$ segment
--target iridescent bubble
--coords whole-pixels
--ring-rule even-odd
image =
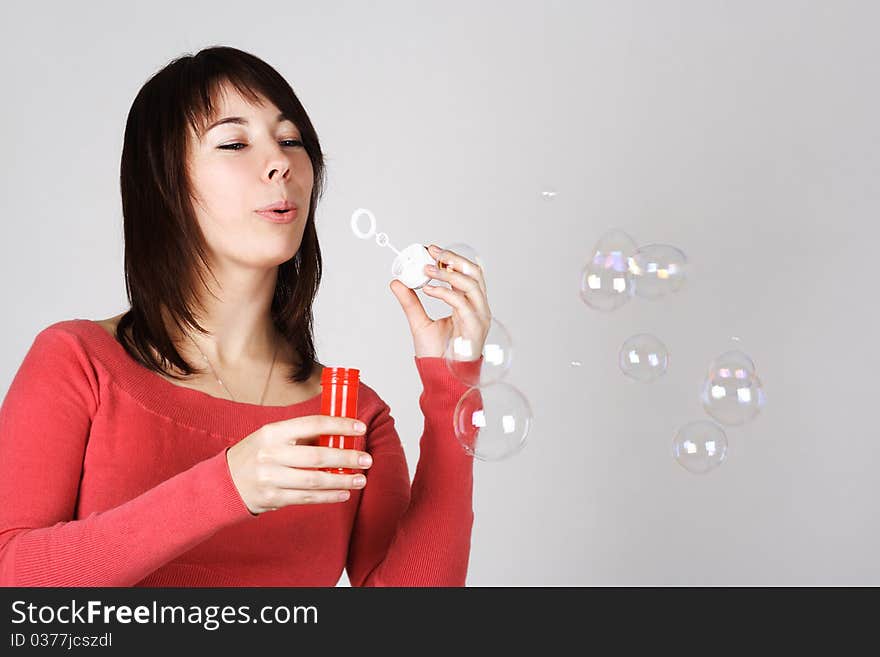
[[[739,350],[733,350],[724,353],[711,363],[701,391],[701,402],[706,412],[720,423],[730,426],[742,425],[752,420],[764,407],[766,400],[762,382],[757,375],[753,361],[746,354]]]
[[[648,334],[637,334],[627,339],[623,344],[619,353],[619,366],[623,373],[639,382],[650,382],[655,380],[666,373],[669,360],[669,354],[665,345],[655,336]]]
[[[594,247],[594,262],[596,259],[596,254],[601,254],[603,258],[614,256],[615,261],[622,257],[623,261],[637,249],[637,242],[627,233],[620,229],[615,228],[608,231],[601,236]]]
[[[482,349],[474,341],[454,330],[448,341],[443,355],[448,368],[455,377],[470,386],[486,385],[497,382],[504,378],[510,369],[513,356],[512,338],[506,327],[493,317]],[[482,363],[476,363],[482,356]]]
[[[661,244],[650,244],[638,248],[629,258],[628,265],[632,278],[634,293],[641,298],[653,300],[667,296],[679,291],[684,284],[686,276],[687,259],[685,254],[679,249],[673,246]]]
[[[679,428],[675,435],[672,446],[674,457],[679,464],[690,472],[697,474],[703,474],[717,467],[726,459],[728,444],[726,435],[722,428],[712,422],[702,420],[689,423]]]
[[[632,276],[629,270],[629,258],[636,249],[636,242],[623,231],[615,229],[607,233],[597,242],[590,260],[581,271],[580,280],[580,296],[584,303],[597,310],[610,311],[617,309],[629,301],[633,294]]]
[[[453,417],[456,437],[466,452],[478,459],[486,461],[497,461],[508,457],[521,450],[525,443],[533,418],[530,404],[524,395],[515,387],[505,382],[470,388],[460,399],[456,406]]]

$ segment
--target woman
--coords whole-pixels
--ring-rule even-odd
[[[312,337],[312,304],[321,276],[321,257],[315,227],[315,209],[323,187],[324,163],[316,131],[292,89],[275,70],[251,54],[217,46],[173,61],[149,80],[136,97],[127,120],[121,166],[128,312],[106,320],[73,319],[52,324],[36,336],[0,407],[0,584],[18,586],[334,586],[346,568],[352,586],[464,586],[472,525],[472,460],[455,441],[451,413],[466,387],[448,373],[441,354],[452,331],[483,345],[491,317],[480,267],[454,253],[430,247],[433,258],[450,266],[427,273],[453,286],[423,288],[452,307],[452,316],[432,321],[414,292],[395,280],[391,285],[410,325],[423,389],[419,403],[426,420],[413,484],[388,405],[366,384],[360,383],[357,420],[320,415],[321,372]],[[334,449],[314,444],[321,434],[359,435],[358,449]],[[356,467],[361,475],[333,474],[321,468]]]

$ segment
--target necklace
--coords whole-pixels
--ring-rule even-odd
[[[222,386],[233,401],[237,401],[230,391],[217,374],[206,355],[202,351],[195,342],[191,336],[189,336],[191,341],[204,359],[218,383]],[[278,348],[278,343],[276,340],[272,362],[258,405],[262,405],[269,384],[276,360]]]

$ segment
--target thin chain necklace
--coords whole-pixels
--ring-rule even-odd
[[[191,336],[189,336],[190,340],[202,356],[219,384],[225,389],[227,393],[233,401],[237,401],[230,391],[217,374],[206,355],[202,351],[195,342]],[[278,342],[276,341],[272,362],[258,405],[262,405],[267,391],[276,360],[278,348]]]

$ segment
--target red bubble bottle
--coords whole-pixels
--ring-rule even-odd
[[[322,383],[321,414],[337,417],[357,418],[357,402],[359,383],[359,370],[354,368],[324,367],[322,373]],[[319,446],[347,449],[357,449],[363,451],[365,447],[365,437],[349,435],[321,435],[318,439]],[[321,468],[321,470],[336,474],[357,474],[362,470],[340,467]]]

